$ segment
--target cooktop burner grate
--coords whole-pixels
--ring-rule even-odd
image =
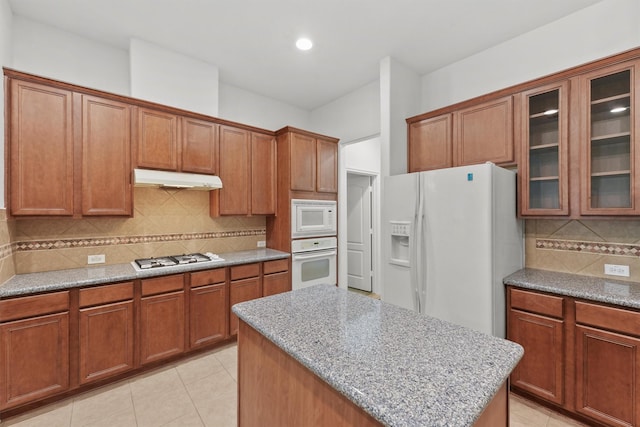
[[[145,269],[165,267],[213,261],[224,261],[218,255],[210,253],[203,254],[201,253],[194,253],[190,254],[172,255],[170,256],[156,257],[141,259],[136,259],[134,262],[139,269]]]

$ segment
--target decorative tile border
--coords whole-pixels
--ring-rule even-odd
[[[3,259],[9,256],[11,256],[14,250],[14,245],[11,243],[5,243],[7,244],[0,245],[0,259]]]
[[[161,235],[133,236],[102,237],[73,239],[60,239],[18,242],[4,246],[9,246],[9,251],[13,250],[18,252],[27,251],[92,247],[131,244],[149,243],[179,241],[236,237],[257,236],[266,235],[266,229],[255,229],[251,230],[224,231],[204,233],[186,233]],[[1,252],[4,247],[0,247]]]
[[[536,239],[536,249],[547,249],[574,252],[582,252],[606,255],[631,256],[636,257],[640,257],[640,245],[632,244],[623,244],[604,242],[572,241],[568,240],[540,239]]]

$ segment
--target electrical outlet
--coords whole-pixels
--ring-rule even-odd
[[[604,267],[604,274],[617,276],[628,277],[630,276],[629,267],[628,265],[623,265],[605,264]]]
[[[257,242],[257,247],[261,248],[265,248],[266,246],[266,241],[262,240]]]
[[[105,263],[105,259],[106,259],[104,254],[100,254],[98,255],[88,255],[88,258],[87,263],[91,265],[92,264],[98,264]]]

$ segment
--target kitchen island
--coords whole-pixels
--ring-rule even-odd
[[[506,384],[508,376],[523,355],[522,346],[328,285],[319,285],[235,305],[233,310],[241,320],[238,342],[238,402],[239,426],[274,425],[336,426],[343,425],[434,426],[508,425],[508,394]]]

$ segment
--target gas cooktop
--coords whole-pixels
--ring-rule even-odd
[[[156,257],[141,259],[136,259],[132,264],[137,270],[144,270],[154,268],[158,268],[176,266],[190,264],[225,261],[217,255],[209,252],[205,253],[206,254],[198,253],[166,256],[162,257]]]

